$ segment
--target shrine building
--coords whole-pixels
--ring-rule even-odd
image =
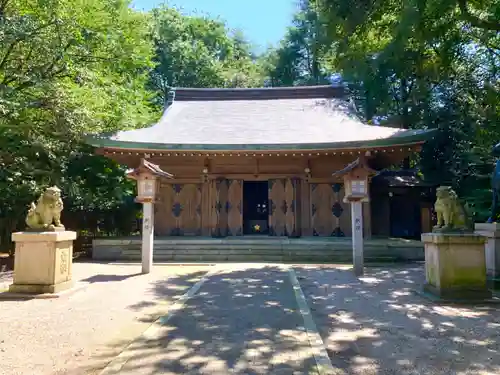
[[[364,124],[356,115],[346,96],[343,86],[300,87],[236,89],[212,89],[178,88],[173,91],[164,114],[156,124],[145,128],[123,131],[110,135],[95,136],[89,141],[99,153],[131,168],[135,168],[145,159],[171,174],[173,178],[159,180],[154,207],[154,230],[157,237],[232,237],[252,235],[290,237],[348,237],[352,234],[349,204],[343,201],[344,191],[343,180],[337,173],[359,159],[374,172],[371,176],[382,174],[411,154],[419,151],[423,143],[432,137],[432,130],[409,130]],[[391,235],[391,194],[383,193],[369,182],[370,201],[363,203],[363,225],[365,238]],[[398,208],[414,217],[419,232],[426,230],[430,222],[430,209],[417,199],[402,200]]]

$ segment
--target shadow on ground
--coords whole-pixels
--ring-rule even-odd
[[[119,282],[142,275],[142,273],[138,272],[140,273],[135,273],[127,275],[121,275],[101,274],[95,275],[81,280],[82,282],[93,283],[114,282]]]
[[[297,309],[295,298],[287,271],[277,266],[254,268],[247,264],[244,269],[223,270],[209,278],[202,286],[198,293],[160,327],[160,335],[137,341],[129,348],[130,358],[119,374],[283,374],[316,374],[315,362],[307,338],[303,329],[303,319]],[[184,281],[170,278],[167,283],[157,283],[154,287],[155,293],[162,297],[171,295]],[[140,309],[140,302],[130,308]]]
[[[207,271],[197,271],[186,274],[174,276],[170,276],[164,281],[157,281],[152,284],[152,291],[157,298],[164,302],[173,304],[187,292],[193,285],[206,275]],[[145,301],[138,301],[138,302],[128,307],[138,313],[142,313],[147,308],[154,306],[157,302]],[[141,315],[138,319],[144,322],[152,322],[158,318],[158,316]]]
[[[346,374],[403,374],[500,374],[500,308],[496,307],[460,307],[435,304],[412,293],[423,284],[425,278],[422,266],[405,266],[368,268],[365,277],[357,279],[350,270],[302,266],[295,269],[317,325],[327,346],[332,363]]]

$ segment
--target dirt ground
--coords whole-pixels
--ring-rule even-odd
[[[140,265],[124,265],[81,263],[74,263],[74,279],[78,281],[74,291],[57,299],[35,299],[24,301],[0,301],[0,375],[34,375],[69,374],[73,375],[88,374],[93,369],[102,367],[160,316],[165,314],[171,304],[205,274],[210,266],[156,266],[150,275],[140,275]],[[11,283],[8,275],[4,274],[0,284],[0,289]]]
[[[424,281],[423,266],[386,266],[367,268],[365,276],[358,279],[346,266],[309,266],[294,265],[294,269],[336,374],[371,375],[395,374],[400,375],[500,375],[500,306],[464,307],[436,304],[415,293]],[[148,328],[159,317],[165,315],[176,300],[214,267],[209,265],[155,265],[153,274],[140,275],[140,265],[75,263],[74,277],[78,282],[74,292],[57,299],[18,301],[0,301],[0,375],[83,375],[96,374]],[[201,333],[217,328],[225,349],[234,351],[241,347],[241,356],[252,354],[259,348],[250,349],[243,344],[244,338],[274,331],[264,316],[258,317],[256,312],[272,311],[276,320],[274,337],[282,337],[287,332],[298,338],[302,333],[300,319],[287,325],[286,329],[277,329],[288,319],[299,310],[288,297],[291,286],[273,275],[279,274],[272,270],[259,274],[248,265],[242,265],[241,275],[230,273],[226,276],[211,276],[196,294],[169,323],[169,330],[175,329],[181,339],[169,344],[189,346],[185,359],[190,364],[210,349],[211,357],[223,368],[230,369],[235,366],[213,345]],[[148,349],[162,355],[164,341]],[[0,281],[0,289],[11,282],[8,273]],[[294,349],[285,351],[291,358],[301,353]],[[238,328],[233,335],[221,329]],[[175,362],[163,361],[162,368]]]

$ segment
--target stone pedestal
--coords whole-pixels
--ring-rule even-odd
[[[426,283],[423,289],[441,298],[451,300],[483,300],[492,298],[492,294],[487,285],[485,257],[485,246],[486,238],[480,235],[472,233],[426,233],[421,236],[425,246],[425,261]]]
[[[76,240],[76,232],[68,231],[62,231],[60,232],[18,232],[12,234],[12,239],[16,245],[15,249],[14,278],[13,283],[9,288],[9,292],[14,293],[35,294],[56,293],[73,287],[72,276],[73,240]]]
[[[487,239],[485,249],[486,269],[488,277],[494,279],[500,279],[500,224],[496,223],[475,223],[475,229],[476,233],[486,237]]]

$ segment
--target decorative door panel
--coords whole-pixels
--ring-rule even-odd
[[[201,184],[166,184],[161,186],[158,203],[154,204],[156,208],[155,231],[158,235],[181,236],[188,235],[201,235]]]
[[[243,211],[242,207],[243,193],[243,180],[226,180],[228,185],[228,198],[226,208],[227,206],[227,220],[228,224],[227,235],[230,236],[241,236],[243,233]]]
[[[270,235],[277,236],[298,236],[299,234],[297,222],[298,213],[298,191],[299,181],[295,179],[274,179],[269,181],[269,229]]]
[[[213,225],[212,236],[216,237],[235,236],[242,235],[242,224],[243,226],[242,214],[243,180],[237,180],[219,179],[214,181],[213,189],[215,196],[213,211]]]
[[[159,183],[157,194],[157,201],[154,205],[155,213],[155,227],[154,225],[155,234],[162,236],[167,236],[171,235],[172,230],[176,227],[176,218],[172,214],[172,209],[174,202],[175,194],[171,184]]]
[[[215,186],[214,217],[214,228],[212,234],[215,237],[224,237],[227,235],[228,223],[228,212],[227,208],[228,204],[228,187],[227,180],[223,179],[218,179],[214,181]]]
[[[201,184],[185,184],[181,185],[173,185],[176,192],[176,200],[172,211],[177,220],[177,228],[179,228],[181,235],[201,235]]]
[[[300,204],[300,189],[301,187],[300,180],[295,178],[287,179],[285,187],[285,199],[287,203],[286,222],[286,231],[288,236],[292,237],[296,237],[300,236],[300,223],[299,223],[301,215]]]
[[[314,236],[325,236],[344,237],[346,229],[345,224],[346,223],[345,216],[349,215],[348,205],[342,202],[344,193],[342,184],[337,183],[333,184],[310,184],[311,214],[311,225]]]

